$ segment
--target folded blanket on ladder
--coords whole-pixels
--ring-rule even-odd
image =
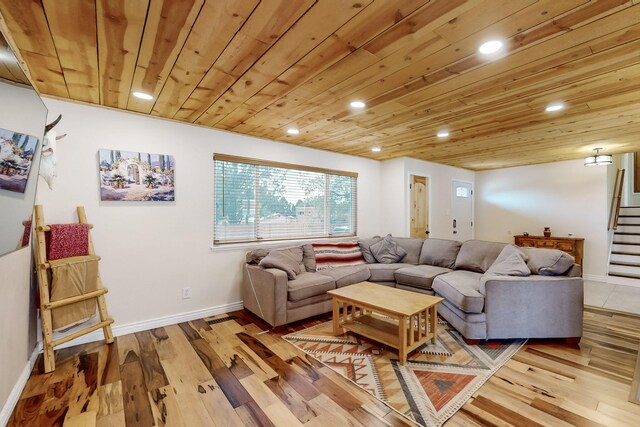
[[[51,224],[48,236],[48,243],[47,245],[48,253],[47,260],[53,260],[78,256],[83,256],[88,254],[88,239],[90,226],[87,224]]]
[[[98,261],[100,257],[93,255],[88,255],[49,261],[52,279],[50,300],[53,302],[59,300],[88,293],[96,290],[98,285]],[[87,300],[78,302],[52,310],[52,327],[54,331],[63,330],[73,327],[90,319],[96,314],[96,302],[95,297]]]
[[[31,231],[32,225],[32,221],[30,220],[25,220],[27,221],[23,221],[24,230],[23,231],[23,235],[22,235],[20,247],[24,247],[28,245],[30,240]]]

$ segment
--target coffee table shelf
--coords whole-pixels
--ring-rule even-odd
[[[372,339],[389,346],[398,349],[400,345],[399,330],[399,321],[381,316],[374,313],[354,317],[346,322],[340,322],[340,327],[365,337]],[[423,339],[419,336],[417,328],[414,328],[414,336],[413,345],[407,345],[407,352],[411,352],[422,345],[427,341],[432,339],[434,335],[431,331],[427,332],[423,331]],[[407,338],[407,342],[411,342],[409,326],[407,325],[406,332]]]
[[[435,344],[437,323],[437,304],[444,300],[441,298],[378,285],[368,282],[363,282],[327,292],[333,297],[333,325],[335,334],[341,334],[344,329],[374,340],[391,347],[398,349],[400,363],[404,365],[408,353],[423,345],[430,339]],[[339,312],[342,305],[342,314]]]

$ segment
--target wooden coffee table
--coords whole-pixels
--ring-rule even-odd
[[[430,339],[435,344],[436,340],[437,318],[437,305],[443,298],[407,291],[367,282],[362,282],[327,292],[333,297],[333,328],[336,335],[341,334],[343,328],[392,347],[398,350],[400,364],[405,365],[407,354],[424,344]],[[341,303],[343,308],[342,317],[339,310]]]

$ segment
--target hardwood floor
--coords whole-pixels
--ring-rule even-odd
[[[351,425],[355,426],[414,425],[370,395],[284,341],[274,332],[264,333],[265,324],[246,311],[232,313],[119,337],[112,346],[94,343],[61,350],[56,353],[56,372],[42,374],[42,360],[35,366],[9,422],[9,426],[92,426],[234,426]],[[504,366],[447,422],[445,426],[480,425],[588,425],[623,426],[636,425],[640,416],[640,406],[628,401],[640,342],[640,317],[586,307],[584,337],[579,345],[569,345],[553,340],[531,340]],[[292,325],[286,333],[328,320],[330,314]]]

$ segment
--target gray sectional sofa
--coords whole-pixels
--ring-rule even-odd
[[[508,244],[473,240],[462,243],[450,240],[403,238],[393,239],[407,254],[395,263],[375,263],[368,248],[379,238],[361,240],[360,245],[368,263],[316,271],[313,247],[307,244],[294,249],[293,256],[299,263],[299,274],[292,280],[285,271],[275,268],[263,268],[257,264],[270,251],[263,249],[248,252],[242,287],[243,304],[246,308],[275,327],[331,311],[331,300],[326,291],[363,281],[367,281],[421,293],[438,295],[446,299],[438,306],[439,314],[455,327],[467,340],[517,338],[570,338],[575,343],[582,335],[583,297],[583,284],[580,268],[568,254],[554,249],[524,248],[510,248],[502,252]],[[505,274],[494,267],[506,265],[500,258],[517,253],[521,260],[526,262],[525,271],[516,274],[531,274],[523,277]]]

